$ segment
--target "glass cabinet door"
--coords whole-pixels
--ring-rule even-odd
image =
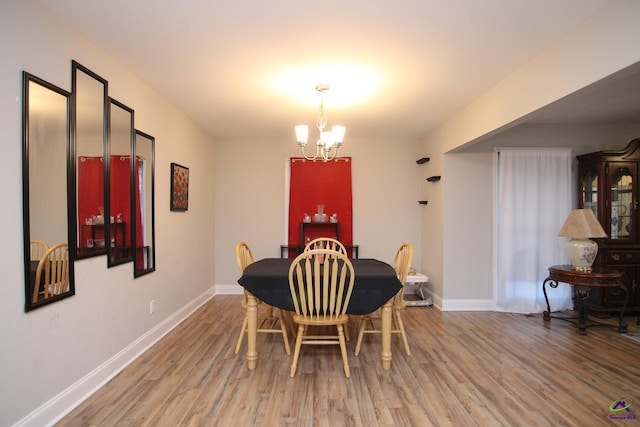
[[[587,209],[591,209],[598,218],[598,176],[596,168],[588,168],[583,173],[581,181],[581,200],[582,208]]]
[[[635,182],[635,175],[636,167],[632,164],[610,164],[609,169],[610,194],[608,211],[610,239],[635,240],[635,222],[633,214],[634,212],[634,198],[633,194]]]

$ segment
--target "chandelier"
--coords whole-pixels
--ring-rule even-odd
[[[315,88],[320,94],[321,99],[320,104],[320,116],[316,125],[319,130],[319,137],[316,143],[316,151],[314,156],[308,156],[305,151],[308,138],[308,125],[297,125],[295,128],[297,142],[301,149],[302,154],[306,159],[311,160],[321,159],[325,162],[335,158],[338,150],[342,144],[344,138],[345,130],[345,126],[332,126],[332,131],[324,131],[328,120],[324,108],[324,94],[329,90],[329,86],[320,84]]]

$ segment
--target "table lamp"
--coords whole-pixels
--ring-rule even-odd
[[[583,272],[589,272],[598,252],[598,244],[589,238],[602,238],[607,237],[607,235],[591,209],[574,209],[569,214],[557,236],[570,238],[566,245],[571,264],[575,270]]]

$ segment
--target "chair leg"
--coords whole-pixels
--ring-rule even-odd
[[[247,329],[248,325],[248,319],[246,315],[245,315],[240,333],[235,350],[235,354],[236,356],[239,352],[242,345],[244,334]]]
[[[281,310],[278,317],[279,323],[281,329],[284,342],[285,348],[287,355],[291,355],[290,343],[289,342],[287,330],[287,326],[283,318],[284,314]]]
[[[395,311],[394,309],[394,319],[396,320],[397,326],[403,341],[405,349],[407,355],[410,356],[411,354],[408,341],[403,323],[401,317],[400,311],[396,309]]]
[[[344,331],[346,341],[350,341],[350,336],[348,324],[349,320],[346,324],[345,322]]]
[[[284,310],[282,310],[284,320],[287,327],[288,334],[289,334],[294,337],[296,336],[297,332],[297,326],[294,322],[293,320],[292,313],[288,311]]]
[[[290,377],[293,378],[296,372],[298,360],[302,343],[302,339],[304,334],[305,326],[303,325],[298,325],[298,329],[294,351],[293,359],[291,368]]]
[[[355,319],[351,323],[351,333],[357,338],[359,331],[362,319],[362,316],[350,316]]]
[[[361,316],[358,323],[359,326],[358,331],[358,336],[355,351],[355,355],[358,356],[360,351],[366,325],[367,321],[366,316]]]
[[[346,343],[343,325],[337,325],[339,341],[342,355],[343,365],[345,375],[348,379],[350,376],[350,372],[347,353]]]

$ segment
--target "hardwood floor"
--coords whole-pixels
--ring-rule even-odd
[[[303,347],[295,379],[289,378],[291,357],[286,355],[281,336],[261,333],[258,337],[259,364],[253,372],[246,369],[246,341],[238,357],[233,355],[243,315],[239,296],[216,296],[107,384],[59,422],[58,426],[456,426],[562,426],[637,425],[638,420],[610,420],[610,405],[617,400],[633,401],[631,408],[640,420],[640,342],[625,337],[612,327],[589,327],[587,336],[578,335],[573,324],[555,319],[544,323],[541,314],[532,316],[491,312],[441,312],[432,307],[409,307],[402,313],[413,356],[406,356],[400,338],[392,339],[393,358],[391,371],[382,371],[380,359],[380,336],[365,336],[360,356],[354,356],[354,333],[349,344],[350,379],[344,378],[338,346]],[[629,316],[629,332],[640,332],[635,317]]]

